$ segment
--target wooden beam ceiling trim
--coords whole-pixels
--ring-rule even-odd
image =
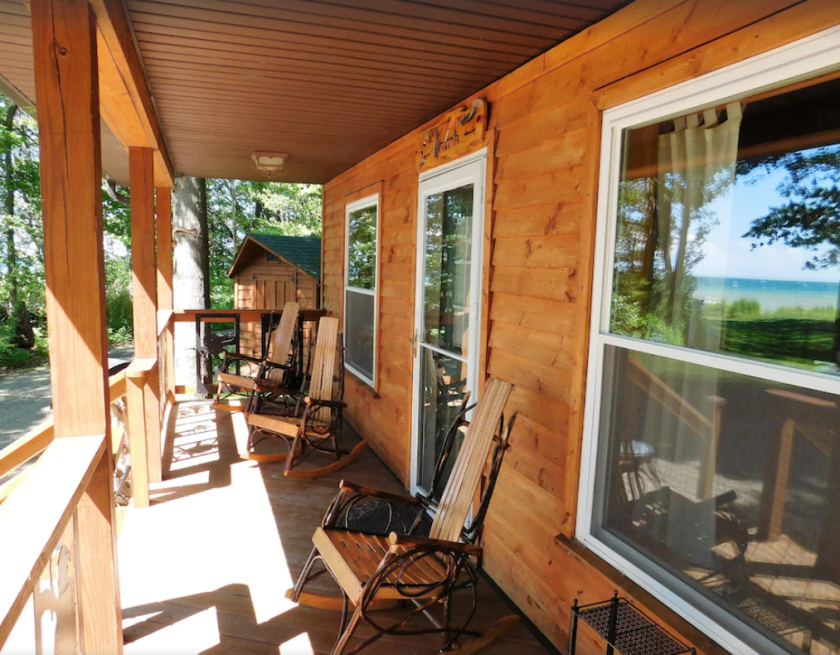
[[[0,74],[0,93],[4,94],[34,118],[36,115],[35,107],[25,95],[13,84],[3,76]]]
[[[142,68],[133,40],[127,18],[119,0],[89,0],[97,20],[97,38],[100,55],[100,96],[104,118],[119,140],[127,147],[148,147],[154,149],[155,171],[155,186],[173,188],[175,175]]]
[[[0,88],[30,115],[36,116],[36,90],[34,68],[34,54],[30,13],[25,0],[0,0],[0,73],[5,77],[7,89]],[[128,185],[128,160],[127,151],[110,130],[106,121],[101,121],[102,164],[106,172],[124,185]]]

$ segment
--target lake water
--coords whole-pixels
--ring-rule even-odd
[[[840,283],[761,279],[705,277],[698,277],[695,297],[703,300],[710,305],[722,302],[731,303],[740,299],[754,299],[760,303],[762,312],[771,312],[782,307],[801,307],[807,309],[819,307],[837,307],[840,290]]]

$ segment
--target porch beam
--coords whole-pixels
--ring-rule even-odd
[[[156,362],[158,358],[157,301],[157,276],[154,193],[154,165],[153,150],[149,148],[131,147],[129,153],[131,203],[132,275],[135,360],[150,360]],[[149,482],[156,482],[161,480],[160,408],[158,375],[156,371],[142,386],[148,474]]]
[[[110,429],[101,181],[99,90],[95,16],[86,0],[39,0],[32,5],[32,28],[36,92],[40,102],[38,114],[47,306],[55,439],[93,435],[104,437],[103,453],[97,471],[97,479],[105,482],[87,488],[76,526],[77,568],[82,574],[80,634],[84,652],[122,653],[123,644],[115,540],[115,509],[111,486],[113,475]]]
[[[98,54],[98,67],[100,107],[101,116],[124,147],[149,147],[155,151],[155,184],[159,187],[174,188],[175,174],[137,50],[135,46],[129,21],[120,0],[89,0],[95,14]],[[26,7],[32,12],[32,0],[23,0]]]
[[[89,0],[97,20],[97,38],[101,54],[99,63],[100,89],[103,116],[111,129],[125,147],[147,147],[154,150],[155,170],[155,186],[173,188],[175,175],[151,95],[122,2],[118,0]]]

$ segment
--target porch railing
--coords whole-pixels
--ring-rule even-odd
[[[196,368],[194,384],[179,384],[171,388],[179,393],[197,394],[211,394],[213,390],[213,383],[201,379],[204,367],[200,361],[201,355],[217,356],[222,347],[218,345],[215,350],[205,342],[202,346],[197,345],[206,337],[205,331],[209,324],[220,323],[239,324],[238,336],[241,340],[243,328],[250,328],[252,356],[264,357],[268,348],[268,336],[271,329],[272,316],[278,322],[282,310],[261,309],[184,309],[173,311],[172,316],[173,323],[191,323],[196,327],[189,343],[176,343],[175,348],[196,348]],[[301,309],[298,318],[298,337],[295,344],[297,359],[304,369],[310,341],[316,330],[318,320],[327,314],[325,309]],[[259,330],[259,344],[255,336],[257,326]],[[238,349],[242,344],[235,344]]]
[[[51,417],[19,439],[0,451],[0,479],[20,468],[46,450],[54,441],[53,419]],[[124,371],[112,376],[109,380],[109,399],[112,406],[125,397],[127,392],[126,375]],[[21,484],[32,468],[22,470],[13,476],[0,486],[0,506],[6,501],[13,490]],[[116,456],[120,453],[126,434],[125,428],[119,425],[115,425],[112,430],[112,451]],[[0,533],[4,532],[0,522]]]
[[[0,564],[0,651],[31,600],[35,614],[34,648],[39,651],[48,627],[52,630],[57,652],[78,652],[83,644],[82,652],[98,652],[90,645],[108,643],[115,627],[119,625],[117,598],[107,598],[106,589],[116,590],[112,560],[95,556],[103,551],[101,541],[112,538],[113,504],[111,499],[113,466],[106,456],[108,450],[104,435],[53,439],[50,430],[41,431],[12,453],[16,459],[43,449],[43,454],[36,465],[11,481],[16,490],[0,506],[0,534],[7,535]],[[6,455],[0,462],[6,469],[14,459]]]

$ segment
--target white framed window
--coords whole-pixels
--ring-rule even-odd
[[[831,235],[840,223],[840,75],[840,29],[835,28],[604,113],[592,320],[577,528],[577,539],[735,654],[840,653],[840,629],[836,620],[840,595],[840,511],[835,500],[840,492],[840,242]]]
[[[345,242],[344,332],[345,346],[345,366],[357,377],[372,387],[376,387],[376,357],[379,231],[379,215],[380,195],[374,194],[346,205]]]

